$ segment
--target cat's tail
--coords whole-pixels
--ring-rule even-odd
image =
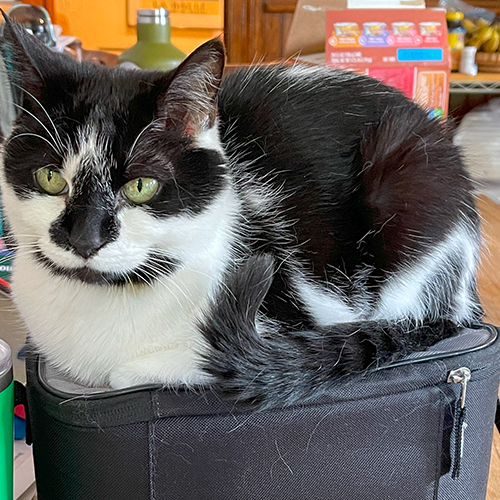
[[[214,378],[213,388],[225,399],[243,407],[263,409],[290,405],[303,402],[322,395],[331,389],[340,377],[362,372],[369,368],[389,363],[416,351],[421,350],[452,334],[458,328],[446,320],[426,325],[419,325],[382,321],[366,321],[340,324],[315,331],[287,331],[274,322],[263,319],[260,315],[259,309],[272,281],[273,261],[269,256],[253,256],[230,278],[202,331],[212,350],[206,355],[203,369]]]

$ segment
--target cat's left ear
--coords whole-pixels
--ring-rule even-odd
[[[225,63],[225,51],[222,42],[216,38],[203,44],[187,57],[176,70],[169,85],[164,94],[160,99],[158,110],[159,115],[170,120],[179,121],[183,123],[185,133],[191,136],[195,136],[202,131],[212,127],[217,116],[217,96],[221,81]]]
[[[54,52],[44,45],[32,35],[28,33],[22,25],[14,21],[1,11],[4,19],[2,26],[2,36],[0,40],[0,53],[7,70],[7,75],[17,99],[21,100],[21,91],[25,91],[40,100],[46,79],[52,75],[65,75],[70,74],[78,64],[70,57],[64,54]]]
[[[34,37],[26,32],[19,24],[11,20],[3,11],[1,13],[4,18],[2,24],[2,37],[0,43],[0,48],[7,72],[10,83],[14,86],[13,90],[16,95],[20,93],[19,89],[22,88],[35,94],[39,94],[43,79],[37,66],[34,62],[31,54],[40,48],[35,44],[33,49],[30,37],[34,39]]]

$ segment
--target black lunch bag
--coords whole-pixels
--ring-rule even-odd
[[[485,500],[500,373],[500,345],[497,328],[479,325],[390,367],[372,371],[340,381],[329,395],[311,403],[259,412],[243,412],[217,399],[212,393],[196,394],[150,387],[86,394],[54,376],[37,356],[27,360],[27,395],[39,500],[46,500],[300,500]]]

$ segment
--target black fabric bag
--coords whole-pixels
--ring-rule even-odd
[[[29,358],[27,394],[33,442],[39,500],[238,500],[242,499],[261,500],[485,500],[500,373],[500,342],[494,327],[478,325],[438,344],[432,349],[391,366],[340,381],[328,396],[307,404],[261,412],[242,412],[220,401],[211,393],[200,395],[149,387],[81,395],[54,379],[37,357]]]

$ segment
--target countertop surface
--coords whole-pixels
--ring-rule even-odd
[[[486,313],[486,321],[496,325],[500,325],[500,205],[485,196],[479,196],[478,201],[478,208],[483,220],[482,224],[483,228],[484,246],[482,261],[478,276],[479,293]],[[494,434],[488,489],[487,500],[500,500],[500,433],[495,429]]]

